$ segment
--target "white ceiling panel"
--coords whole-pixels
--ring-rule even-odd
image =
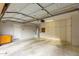
[[[48,7],[53,4],[55,3],[40,3],[40,5],[44,7]]]
[[[41,19],[41,18],[49,16],[44,10],[41,10],[33,14],[30,15],[36,18]]]
[[[79,4],[68,4],[64,3],[66,4],[61,5],[63,4],[60,4],[60,7],[57,8],[57,6],[54,10],[54,8],[50,9],[47,9],[51,12],[50,13],[54,15],[55,14],[61,13],[67,11],[72,10],[78,7],[76,6]]]
[[[9,9],[8,7],[7,11],[13,11],[11,12],[16,11],[17,11],[17,12],[23,9],[24,8],[26,8],[24,7],[30,5],[27,3],[12,3],[11,5],[10,3]]]
[[[49,12],[53,11],[54,13],[54,10],[60,9],[67,6],[71,5],[71,3],[57,3],[53,4],[50,6],[46,8]]]
[[[31,5],[27,6],[21,11],[20,12],[27,14],[31,14],[36,12],[37,11],[41,9],[37,4],[29,4]]]
[[[15,16],[16,18],[20,18],[23,19],[27,21],[32,20],[34,18],[27,17],[20,14]]]

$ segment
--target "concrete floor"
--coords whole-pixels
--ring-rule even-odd
[[[54,41],[43,40],[35,39],[37,40],[33,39],[31,40],[27,40],[21,41],[17,43],[18,42],[8,44],[1,47],[0,46],[0,51],[4,52],[2,53],[0,53],[0,55],[7,56],[78,56],[79,55],[79,51],[76,51],[71,48],[73,47],[67,47],[69,46],[66,47],[59,43],[55,43]],[[52,45],[52,43],[53,43],[53,44]]]

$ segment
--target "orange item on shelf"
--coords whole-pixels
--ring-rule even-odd
[[[10,35],[1,35],[0,38],[0,44],[4,44],[12,42],[12,36]]]

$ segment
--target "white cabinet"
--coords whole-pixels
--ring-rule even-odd
[[[72,45],[79,46],[79,11],[73,14],[72,15],[72,29],[71,27],[72,31]]]
[[[41,25],[41,27],[43,27],[43,25],[45,26],[46,29],[46,32],[44,34],[46,34],[52,36],[53,38],[59,38],[60,40],[67,41],[69,43],[73,45],[76,45],[76,46],[79,45],[79,11],[75,11],[70,13],[66,13],[66,14],[58,15],[59,16],[51,17],[51,18],[48,18],[48,20],[52,20]],[[52,21],[53,20],[53,21]]]

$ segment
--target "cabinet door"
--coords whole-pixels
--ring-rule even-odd
[[[67,42],[72,43],[71,36],[71,18],[67,19],[66,20],[66,38]]]
[[[60,28],[59,32],[60,30],[60,39],[64,41],[66,41],[66,20],[65,19],[61,19],[59,22],[59,27],[60,25],[59,30]]]
[[[55,22],[55,38],[61,39],[60,38],[60,20],[53,21]]]
[[[72,45],[79,46],[79,11],[77,12],[75,12],[72,16]]]

